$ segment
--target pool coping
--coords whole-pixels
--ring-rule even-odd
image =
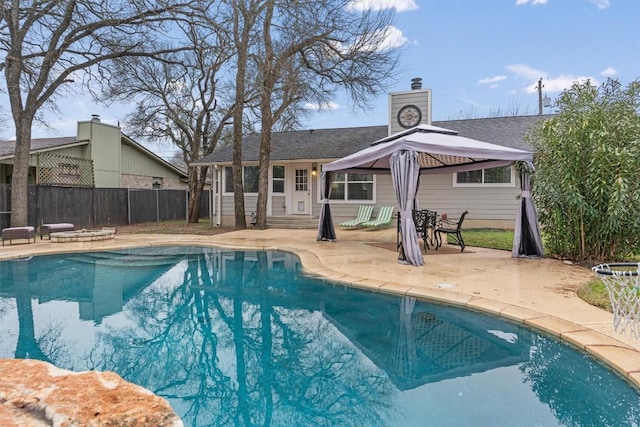
[[[381,280],[375,277],[375,270],[368,278],[360,271],[350,272],[348,263],[340,268],[330,267],[330,261],[336,257],[353,257],[355,267],[360,253],[355,254],[353,247],[363,251],[365,255],[376,248],[367,249],[361,244],[340,248],[330,242],[317,242],[310,239],[309,230],[305,232],[282,229],[279,233],[272,229],[261,238],[256,238],[256,230],[243,230],[211,236],[195,235],[178,235],[142,234],[118,235],[115,239],[102,241],[70,243],[58,245],[48,242],[0,247],[0,261],[30,256],[118,249],[175,245],[180,246],[200,246],[242,250],[275,250],[293,253],[300,258],[303,272],[330,282],[365,290],[403,296],[409,296],[433,302],[448,304],[505,318],[553,336],[604,363],[640,390],[640,339],[636,347],[634,343],[624,342],[607,328],[607,333],[595,330],[595,326],[572,320],[569,312],[561,317],[522,305],[503,301],[499,299],[446,289],[430,288],[403,283],[401,275],[397,280]],[[401,274],[413,274],[412,266],[400,266],[397,271]],[[274,240],[285,244],[273,244]],[[295,239],[299,235],[305,237]]]

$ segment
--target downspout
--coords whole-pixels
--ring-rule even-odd
[[[215,206],[215,183],[216,185],[214,167],[210,167],[211,175],[211,182],[208,201],[209,203],[209,215],[208,213],[209,218],[210,226],[213,226],[213,218]]]
[[[218,166],[219,165],[215,165],[216,177],[217,185],[216,187],[218,203],[216,204],[217,226],[221,226],[221,214],[222,206],[221,202],[222,198],[221,196],[222,192],[222,187],[221,189],[222,184],[221,179],[221,171]]]

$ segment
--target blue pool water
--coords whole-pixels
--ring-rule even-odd
[[[167,399],[188,426],[640,426],[640,392],[597,362],[555,340],[504,320],[462,309],[347,288],[302,275],[298,257],[283,252],[237,251],[191,247],[165,247],[93,253],[55,255],[0,262],[0,358],[38,358],[69,370],[111,370]]]

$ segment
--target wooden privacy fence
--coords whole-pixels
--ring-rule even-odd
[[[115,226],[159,221],[187,219],[189,194],[186,190],[170,190],[103,188],[84,188],[37,186],[29,186],[28,199],[28,225],[39,226],[44,223],[72,223],[78,228],[94,228],[104,226]],[[0,185],[0,229],[10,226],[11,193],[8,185]],[[209,194],[207,190],[202,194],[200,217],[205,218],[209,216]]]

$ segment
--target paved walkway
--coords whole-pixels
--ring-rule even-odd
[[[395,250],[395,229],[377,230],[338,230],[337,242],[317,242],[315,230],[270,229],[266,230],[245,230],[211,236],[192,235],[120,234],[113,240],[82,243],[54,243],[38,240],[36,244],[17,244],[0,247],[0,260],[46,253],[104,250],[119,247],[136,247],[174,244],[185,245],[211,245],[242,249],[269,249],[290,251],[299,255],[306,272],[355,287],[434,300],[488,312],[521,322],[559,337],[609,364],[632,382],[640,387],[640,339],[618,334],[613,329],[612,314],[587,304],[576,296],[577,287],[594,277],[590,270],[551,259],[513,259],[509,252],[469,247],[461,254],[457,246],[446,246],[437,251],[430,250],[425,256],[425,266],[419,267],[398,264]]]

